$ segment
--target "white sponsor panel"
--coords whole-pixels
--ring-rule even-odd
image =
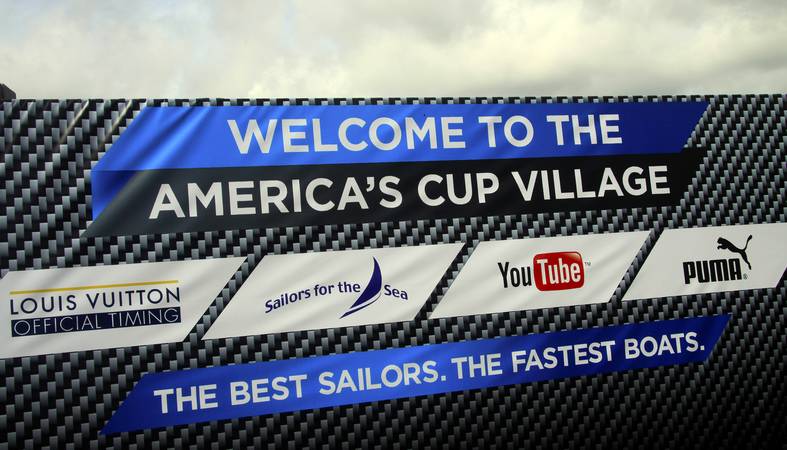
[[[664,230],[624,297],[625,300],[688,295],[749,289],[772,288],[778,284],[787,266],[787,223],[775,223]]]
[[[5,304],[0,310],[0,323],[4,324],[0,336],[0,357],[5,358],[55,353],[156,344],[182,341],[246,258],[223,258],[172,262],[145,263],[8,272],[0,282],[0,292],[6,299]]]
[[[203,338],[210,339],[315,329],[354,326],[412,320],[424,304],[464,244],[440,244],[392,248],[336,251],[313,253],[265,256]]]
[[[484,242],[478,245],[444,297],[437,306],[430,318],[437,318],[598,303],[609,301],[620,281],[647,237],[648,232],[624,232],[620,233],[495,241]]]

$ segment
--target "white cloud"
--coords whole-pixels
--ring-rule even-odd
[[[0,79],[26,98],[193,97],[307,97],[534,95],[588,95],[670,93],[786,92],[787,85],[787,10],[781,1],[576,1],[407,1],[381,2],[353,1],[276,3],[270,2],[104,2],[48,3],[0,1],[0,71]]]

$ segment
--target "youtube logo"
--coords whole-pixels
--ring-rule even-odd
[[[554,291],[581,288],[584,284],[584,266],[581,254],[575,251],[567,252],[541,253],[534,256],[531,266],[515,267],[509,262],[497,262],[504,288],[528,287],[534,285],[540,291]]]
[[[584,283],[584,267],[581,255],[577,252],[556,252],[552,253],[543,253],[535,255],[533,259],[534,277],[536,288],[541,291],[551,291],[573,289],[582,287]]]
[[[592,304],[609,301],[649,234],[648,231],[610,233],[516,239],[483,242],[475,249],[444,297],[437,306],[431,318],[435,318]],[[740,249],[745,242],[748,232],[741,238],[731,234],[732,241]]]

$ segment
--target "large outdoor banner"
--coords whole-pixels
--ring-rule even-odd
[[[787,376],[787,284],[787,120],[784,95],[691,97],[257,100],[12,101],[1,104],[0,218],[0,353],[1,441],[9,447],[281,447],[449,447],[453,448],[669,446],[676,442],[695,447],[768,447],[784,441],[787,392],[778,381]]]

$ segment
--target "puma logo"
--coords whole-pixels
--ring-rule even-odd
[[[748,246],[753,236],[749,235],[743,248],[738,247],[725,238],[719,237],[717,240],[718,245],[716,249],[727,250],[740,256],[740,258],[724,258],[704,260],[686,261],[683,262],[684,283],[688,285],[694,280],[700,283],[723,282],[746,279],[742,271],[741,259],[745,262],[751,271],[751,265],[748,258],[747,251]]]
[[[745,245],[742,249],[737,247],[728,240],[724,238],[720,237],[716,240],[718,244],[717,249],[728,250],[741,256],[743,260],[747,265],[750,271],[751,269],[751,265],[748,259],[746,251],[749,243],[752,238],[752,235],[749,235],[746,241]]]

